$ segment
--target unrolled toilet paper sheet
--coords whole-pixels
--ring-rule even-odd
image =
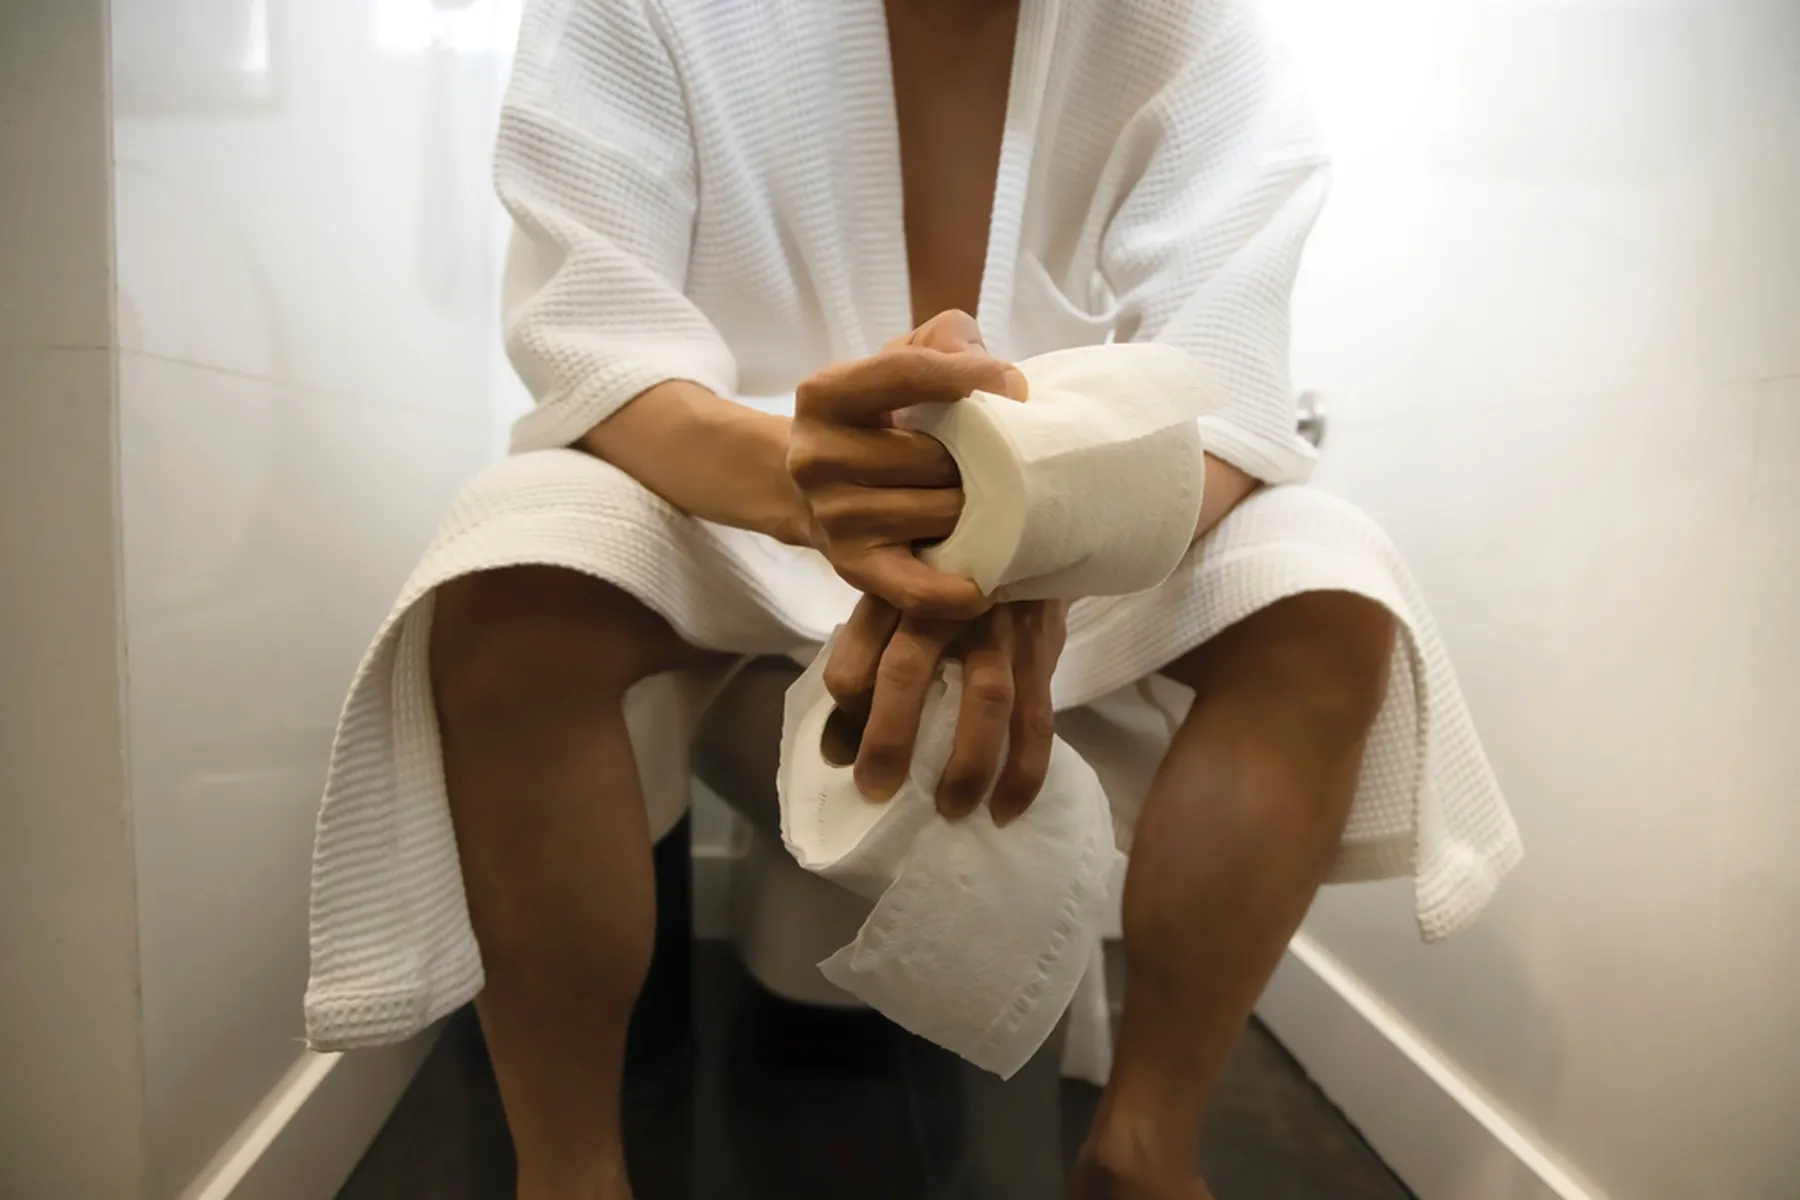
[[[984,803],[972,816],[952,823],[937,815],[933,797],[951,748],[961,691],[961,667],[948,662],[929,692],[909,778],[891,801],[873,803],[858,793],[849,764],[837,765],[820,749],[834,705],[822,682],[829,646],[787,693],[780,771],[783,838],[799,864],[877,901],[856,939],[820,964],[826,978],[904,1027],[1005,1078],[1017,1071],[1043,1043],[1070,1002],[1087,964],[1117,856],[1106,798],[1093,770],[1058,738],[1047,783],[1032,807],[1004,829],[997,827]]]

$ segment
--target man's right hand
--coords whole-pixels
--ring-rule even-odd
[[[848,583],[914,617],[967,618],[985,611],[991,603],[972,582],[936,571],[915,557],[914,544],[947,537],[959,517],[963,500],[956,464],[944,447],[930,436],[894,427],[892,412],[919,403],[957,401],[978,390],[1025,400],[1025,381],[1016,368],[987,354],[973,317],[951,310],[871,357],[826,368],[799,385],[786,463],[805,505],[813,542]]]

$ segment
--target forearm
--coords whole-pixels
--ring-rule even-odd
[[[1240,503],[1256,491],[1261,485],[1260,481],[1232,464],[1207,453],[1202,503],[1193,540],[1197,541],[1213,529]]]
[[[621,469],[687,515],[793,542],[801,540],[805,526],[800,498],[786,467],[789,419],[736,404],[690,382],[673,381],[656,386],[635,398],[580,439],[579,447]]]
[[[691,516],[793,542],[804,541],[804,506],[786,467],[789,419],[736,404],[692,383],[671,380],[637,397],[581,439],[581,448],[620,468],[677,508]],[[1261,485],[1257,479],[1228,462],[1209,454],[1201,509],[1196,523],[1195,541],[1204,536]]]

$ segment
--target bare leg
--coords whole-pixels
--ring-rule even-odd
[[[1366,738],[1384,697],[1395,626],[1389,613],[1371,601],[1339,592],[1297,596],[1256,614],[1167,669],[1167,674],[1196,689],[1196,702],[1161,766],[1138,825],[1123,902],[1127,966],[1125,1008],[1115,1064],[1070,1195],[1080,1200],[1204,1200],[1209,1194],[1197,1176],[1194,1150],[1208,1098],[1252,1008],[1324,878],[1354,797]]]
[[[661,620],[623,592],[578,573],[530,566],[472,576],[447,584],[437,596],[431,647],[433,685],[442,734],[446,779],[473,926],[488,978],[477,1004],[518,1157],[520,1198],[622,1200],[629,1195],[621,1146],[619,1101],[627,1025],[649,964],[654,934],[654,885],[647,820],[622,709],[624,691],[651,674],[705,661]]]

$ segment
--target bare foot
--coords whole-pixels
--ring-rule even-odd
[[[1139,1181],[1101,1165],[1084,1151],[1073,1172],[1068,1193],[1068,1200],[1213,1200],[1212,1195],[1201,1180],[1195,1179],[1163,1184]]]
[[[610,1164],[594,1176],[583,1178],[566,1176],[547,1178],[543,1177],[529,1178],[521,1175],[517,1185],[516,1200],[632,1200],[632,1193],[622,1164]]]

